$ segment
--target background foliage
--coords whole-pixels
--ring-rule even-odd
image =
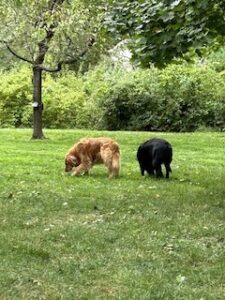
[[[211,1],[203,0],[197,1],[181,0],[169,1],[105,1],[58,1],[63,5],[56,15],[47,14],[49,2],[47,0],[35,1],[10,1],[0,2],[1,30],[0,37],[2,42],[0,50],[0,56],[3,60],[0,76],[1,81],[0,94],[0,127],[32,127],[31,89],[31,70],[18,64],[7,64],[11,56],[5,49],[4,45],[9,45],[22,56],[32,60],[38,50],[37,45],[44,37],[46,29],[54,29],[54,39],[49,42],[45,59],[46,66],[52,66],[69,56],[80,53],[90,38],[96,40],[91,52],[83,59],[64,70],[63,74],[52,76],[45,74],[43,96],[44,108],[43,121],[46,128],[83,128],[119,130],[193,131],[203,127],[209,127],[222,130],[225,128],[225,91],[224,83],[225,55],[223,49],[210,55],[205,61],[197,62],[195,54],[205,54],[223,44],[225,32],[224,28],[224,1]],[[93,66],[100,60],[101,54],[112,48],[118,39],[131,50],[135,62],[146,69],[127,69],[115,66],[111,61],[104,61],[95,68]],[[195,57],[195,62],[191,64],[184,63],[180,57],[188,59]],[[172,61],[174,62],[161,70],[151,66],[152,62],[161,67]],[[103,24],[112,35],[106,35]]]
[[[137,69],[129,72],[119,67],[113,67],[111,63],[105,61],[97,67],[83,75],[76,75],[68,71],[60,76],[52,76],[46,74],[44,80],[44,111],[43,118],[45,128],[82,128],[120,130],[149,130],[172,131],[193,131],[201,127],[209,127],[222,130],[225,128],[225,85],[223,72],[217,72],[217,65],[211,62],[202,64],[184,64],[178,65],[172,64],[161,70],[153,67],[146,70]],[[1,85],[0,90],[0,127],[27,127],[32,125],[32,118],[30,72],[28,68],[24,67],[0,74]]]
[[[135,1],[124,0],[120,1],[114,1],[111,9],[108,13],[105,19],[105,25],[109,32],[120,39],[126,39],[132,52],[134,62],[143,67],[148,67],[152,63],[162,66],[178,57],[182,57],[190,60],[194,54],[203,55],[208,46],[215,48],[222,44],[224,46],[225,26],[225,5],[224,1],[218,0],[213,1],[203,0],[194,1],[186,0],[151,0]]]

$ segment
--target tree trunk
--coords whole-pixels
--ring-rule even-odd
[[[32,138],[35,139],[41,139],[45,138],[42,129],[42,113],[43,109],[42,96],[42,69],[34,66],[33,69],[33,133]]]

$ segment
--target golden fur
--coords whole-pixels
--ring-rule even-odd
[[[109,176],[110,177],[118,176],[120,168],[120,151],[118,143],[114,140],[110,138],[104,137],[100,137],[96,138],[83,138],[71,148],[65,157],[65,172],[69,172],[72,171],[72,175],[88,174],[89,170],[96,164],[104,164],[108,168]]]

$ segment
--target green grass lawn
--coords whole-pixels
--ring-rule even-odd
[[[199,299],[203,300],[225,299],[225,133],[184,133],[110,132],[67,130],[45,130],[48,139],[39,141],[30,140],[32,130],[17,130],[1,129],[0,135],[0,299],[140,299]],[[90,176],[73,177],[64,174],[64,154],[80,137],[105,135],[114,138],[120,143],[122,152],[121,175],[118,179],[108,179],[106,167],[96,165],[92,170]],[[169,180],[141,177],[136,157],[137,146],[147,139],[156,136],[164,138],[173,144],[174,156],[172,164],[173,173]]]

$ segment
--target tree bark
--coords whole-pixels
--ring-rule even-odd
[[[41,68],[37,66],[33,66],[33,130],[32,139],[41,139],[45,138],[45,137],[42,130],[42,114],[43,110],[42,95],[42,70]]]

